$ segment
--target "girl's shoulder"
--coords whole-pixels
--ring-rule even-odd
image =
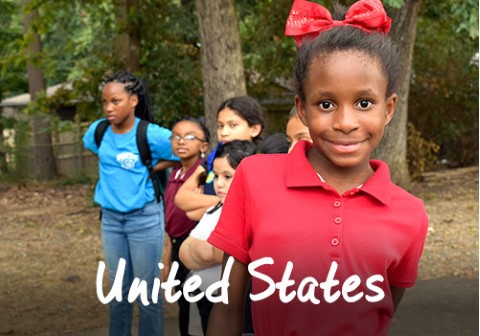
[[[92,122],[88,127],[87,133],[89,131],[94,132],[100,123],[106,121],[106,118],[101,118],[99,119],[98,119]]]
[[[168,129],[164,127],[154,123],[149,123],[147,129],[147,138],[153,138],[151,139],[158,138],[169,138],[171,135],[171,131]]]
[[[102,122],[106,120],[106,118],[101,118],[91,123],[88,127],[83,137],[83,139],[84,147],[90,150],[97,155],[98,151],[98,147],[96,144],[96,135],[95,135],[98,125]]]
[[[271,169],[272,165],[274,167],[280,165],[284,165],[288,161],[289,155],[282,153],[278,153],[276,154],[257,154],[244,158],[240,164],[244,164],[244,166],[251,166],[259,168],[267,169]]]
[[[255,184],[261,181],[262,185],[264,181],[277,182],[285,175],[288,170],[288,162],[289,154],[256,154],[245,158],[241,161],[237,170],[240,171],[243,178]]]

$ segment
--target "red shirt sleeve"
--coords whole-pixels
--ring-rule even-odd
[[[250,199],[248,193],[248,182],[245,178],[248,174],[242,162],[237,169],[227,195],[219,221],[215,229],[209,237],[208,242],[228,254],[234,257],[241,262],[247,264],[250,262],[249,251],[251,237],[251,229],[249,212],[250,208],[249,203]]]
[[[414,286],[417,278],[418,267],[424,246],[426,238],[428,226],[428,216],[423,208],[423,216],[419,227],[410,245],[401,258],[399,262],[394,265],[392,265],[388,271],[389,284],[396,287],[401,287],[405,288]]]

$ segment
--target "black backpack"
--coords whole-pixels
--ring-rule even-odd
[[[136,133],[136,139],[137,147],[140,153],[141,161],[147,168],[152,181],[157,202],[160,202],[165,191],[165,189],[168,179],[168,172],[165,170],[153,171],[151,152],[147,140],[147,129],[149,122],[145,120],[141,119]],[[94,135],[96,145],[99,148],[105,133],[110,124],[106,119],[97,124]]]

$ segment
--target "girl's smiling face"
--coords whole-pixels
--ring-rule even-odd
[[[338,51],[321,58],[315,58],[309,66],[308,75],[304,83],[305,95],[304,103],[297,95],[295,101],[298,113],[304,124],[308,126],[313,143],[312,149],[309,158],[312,164],[316,168],[335,170],[344,168],[356,170],[370,169],[369,162],[370,155],[382,139],[385,127],[392,118],[397,99],[396,94],[386,97],[387,81],[378,60],[367,54],[359,51]]]
[[[256,125],[250,126],[246,120],[242,118],[234,111],[229,108],[225,108],[218,113],[217,120],[217,132],[218,140],[223,143],[228,142],[234,140],[246,140],[251,141],[260,133],[261,129],[261,125]]]
[[[233,177],[235,173],[235,169],[232,168],[228,161],[227,157],[223,157],[219,158],[216,158],[213,163],[214,181],[214,187],[217,197],[219,197],[222,202],[224,202],[232,181]]]
[[[205,135],[199,126],[194,122],[186,120],[182,120],[177,123],[172,130],[171,142],[173,153],[177,156],[182,160],[186,160],[192,158],[198,158],[201,152],[205,153],[208,148],[208,144],[205,140]],[[185,139],[186,136],[192,136],[193,140],[186,141]],[[179,138],[177,141],[177,136]]]

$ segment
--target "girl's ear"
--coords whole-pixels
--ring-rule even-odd
[[[256,124],[250,127],[251,134],[250,135],[252,139],[256,137],[261,133],[262,129],[262,128],[260,124]]]
[[[130,106],[133,108],[135,108],[138,103],[138,96],[135,94],[134,94],[129,97]]]
[[[207,142],[202,142],[201,146],[200,147],[200,152],[204,154],[207,152],[209,145],[209,143]]]
[[[385,126],[389,124],[393,117],[396,105],[398,101],[398,97],[397,94],[392,94],[391,96],[387,98],[386,103],[386,109],[385,122]]]
[[[301,122],[307,127],[308,127],[308,121],[307,119],[304,105],[302,101],[298,95],[297,94],[294,98],[295,107],[297,112],[297,114]]]

